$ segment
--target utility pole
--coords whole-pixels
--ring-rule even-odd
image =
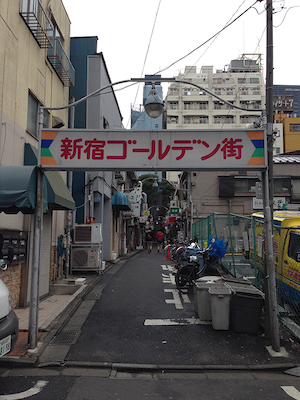
[[[267,285],[266,296],[266,302],[267,316],[269,324],[269,332],[266,333],[270,335],[273,351],[280,352],[280,347],[279,328],[277,307],[276,284],[274,260],[273,241],[273,11],[272,0],[266,0],[267,20],[267,44],[266,48],[267,58],[266,85],[266,119],[267,149],[268,169],[264,172],[265,194],[265,206],[264,215],[266,235],[266,281]]]
[[[69,279],[70,269],[70,263],[71,241],[71,227],[72,211],[67,211],[67,215],[66,240],[66,254],[65,273],[65,277]],[[67,174],[67,183],[69,191],[72,197],[72,194],[73,171],[68,171]],[[70,107],[70,129],[74,129],[75,123],[75,106]],[[71,102],[72,104],[76,100],[72,96]]]

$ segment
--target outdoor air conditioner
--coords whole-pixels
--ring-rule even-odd
[[[103,241],[102,236],[102,225],[99,223],[93,223],[89,224],[79,224],[75,225],[74,234],[74,243],[77,244],[92,244],[90,243],[98,244],[102,242]]]
[[[71,252],[71,270],[99,270],[101,265],[100,252],[100,248],[94,247],[96,248],[88,247],[79,247],[73,245]]]

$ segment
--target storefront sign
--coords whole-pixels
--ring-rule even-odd
[[[41,146],[39,162],[44,169],[73,170],[149,170],[153,169],[164,170],[178,170],[249,169],[261,169],[266,167],[266,144],[264,131],[228,130],[174,130],[146,131],[126,130],[108,131],[71,129],[69,130],[43,130],[41,136]]]

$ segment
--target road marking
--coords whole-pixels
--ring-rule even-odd
[[[178,289],[164,289],[164,292],[167,293],[172,293],[173,295],[173,299],[165,299],[165,302],[168,304],[174,304],[176,309],[183,309],[183,305],[182,304],[181,299],[177,290]]]
[[[300,400],[300,392],[293,386],[281,386],[281,387],[285,392],[287,395],[296,400]]]
[[[144,321],[144,325],[147,326],[162,326],[181,325],[207,325],[212,323],[208,321],[201,321],[197,318],[189,318],[187,319],[148,319]]]
[[[175,283],[175,276],[171,274],[162,274],[163,283],[166,284],[171,284],[175,285],[176,281]]]
[[[0,395],[0,400],[19,400],[33,396],[39,393],[48,383],[48,381],[39,380],[33,387],[23,392],[13,394],[5,395]]]

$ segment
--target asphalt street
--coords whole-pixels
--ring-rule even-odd
[[[271,345],[265,338],[263,333],[256,335],[236,333],[232,328],[227,331],[213,330],[211,323],[201,322],[197,319],[193,293],[186,295],[179,294],[176,288],[172,271],[172,263],[165,260],[165,256],[155,251],[149,254],[144,251],[126,261],[121,268],[113,268],[109,273],[111,278],[104,287],[95,287],[93,291],[99,290],[98,298],[86,319],[76,340],[71,346],[66,358],[67,361],[75,361],[165,365],[224,365],[261,365],[273,364],[275,360],[270,354],[266,347]],[[276,364],[290,362],[296,362],[300,359],[298,349],[293,347],[293,342],[288,339],[283,342],[289,357],[276,357]]]

